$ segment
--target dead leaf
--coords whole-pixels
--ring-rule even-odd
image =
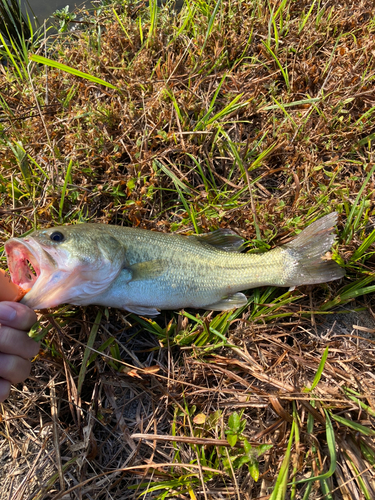
[[[206,416],[202,413],[200,413],[195,416],[193,420],[194,423],[199,425],[204,424],[206,420]]]

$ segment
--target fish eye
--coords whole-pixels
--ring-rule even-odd
[[[61,232],[57,231],[51,233],[50,238],[52,241],[57,242],[62,242],[64,240],[64,236]]]

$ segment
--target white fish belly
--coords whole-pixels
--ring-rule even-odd
[[[232,291],[231,287],[219,287],[209,286],[204,280],[200,282],[196,280],[171,281],[164,279],[136,280],[128,282],[118,279],[110,288],[108,291],[95,298],[95,304],[116,307],[124,309],[134,306],[150,307],[160,309],[178,309],[186,307],[199,308],[207,306],[218,301],[228,294],[234,293],[236,290]]]

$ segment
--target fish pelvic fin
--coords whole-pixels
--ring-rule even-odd
[[[336,262],[332,260],[328,252],[334,242],[335,238],[333,231],[337,221],[337,213],[334,212],[314,222],[304,230],[290,243],[283,245],[283,249],[287,251],[285,285],[291,287],[310,284],[322,283],[342,278],[346,273]]]
[[[239,292],[225,297],[218,302],[209,305],[204,307],[205,309],[217,311],[222,311],[229,310],[241,307],[247,305],[247,299],[244,294]]]
[[[154,317],[160,314],[159,310],[153,307],[149,307],[136,305],[123,305],[124,309],[132,313],[142,316]]]

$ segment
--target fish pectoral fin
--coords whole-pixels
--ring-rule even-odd
[[[161,313],[156,309],[157,308],[134,305],[125,305],[124,308],[128,311],[137,315],[153,317],[158,315]]]
[[[187,238],[194,238],[201,243],[203,243],[228,252],[238,252],[243,249],[244,239],[238,235],[233,231],[229,229],[219,229],[209,233],[198,235],[192,235]]]
[[[235,293],[235,294],[227,296],[220,300],[219,302],[205,306],[206,310],[207,309],[218,311],[222,311],[229,310],[241,307],[247,304],[247,297],[242,293]]]
[[[133,265],[128,268],[130,271],[132,276],[131,281],[146,280],[157,278],[167,270],[167,262],[160,259],[148,261],[138,263]]]

